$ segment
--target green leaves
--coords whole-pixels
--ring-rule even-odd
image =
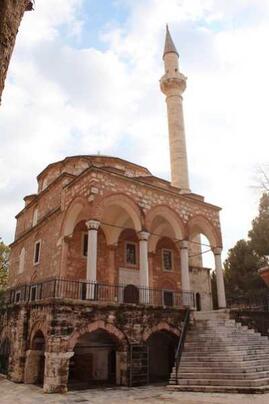
[[[249,240],[239,240],[233,248],[229,250],[228,257],[225,262],[224,265],[225,272],[224,273],[227,296],[247,296],[258,295],[262,293],[266,287],[262,280],[258,274],[258,269],[267,264],[267,260],[266,255],[269,255],[269,193],[264,193],[260,199],[259,212],[258,216],[252,221],[252,229],[248,232]]]
[[[1,238],[0,239],[0,291],[6,288],[7,284],[8,274],[8,262],[10,251],[9,247],[5,245]]]

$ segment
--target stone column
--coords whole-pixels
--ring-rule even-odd
[[[44,384],[43,389],[45,393],[63,393],[67,392],[67,388],[69,372],[69,362],[70,358],[74,355],[74,352],[45,352],[45,367]]]
[[[221,255],[222,249],[217,247],[213,249],[214,256],[215,260],[215,264],[216,278],[217,286],[218,304],[219,308],[226,308],[226,300],[224,282]]]
[[[88,220],[86,224],[88,231],[88,240],[87,259],[87,263],[86,280],[91,283],[87,285],[87,299],[94,299],[95,291],[95,285],[97,278],[97,235],[98,229],[100,225],[100,222],[95,220]]]
[[[191,297],[188,293],[183,293],[186,292],[190,292],[191,290],[189,272],[189,256],[188,241],[184,240],[180,242],[180,250],[181,270],[181,287],[183,295],[183,304],[187,306],[192,306]]]
[[[149,303],[149,274],[148,253],[148,239],[150,234],[146,231],[142,231],[138,233],[139,241],[139,251],[140,273],[139,272],[140,279],[140,287],[143,289],[140,289],[140,301],[143,303]]]

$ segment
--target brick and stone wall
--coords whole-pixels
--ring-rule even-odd
[[[148,245],[150,287],[172,290],[181,288],[181,277],[179,240],[183,239],[196,240],[200,233],[206,234],[212,247],[221,246],[221,235],[219,217],[219,208],[204,202],[202,197],[191,194],[183,195],[167,182],[152,176],[147,169],[122,160],[101,156],[80,156],[69,158],[49,166],[38,176],[39,192],[26,198],[26,206],[17,216],[16,240],[11,246],[9,286],[58,277],[77,280],[85,279],[87,258],[82,255],[83,234],[88,231],[84,222],[90,219],[95,219],[101,222],[98,232],[97,259],[97,281],[111,284],[128,283],[129,279],[139,278],[139,231],[143,229],[150,233]],[[191,275],[193,285],[199,287],[202,293],[210,294],[210,285],[207,271],[201,271]],[[125,261],[125,241],[134,241],[137,245],[137,264],[131,268]],[[162,248],[167,248],[173,251],[173,271],[164,271],[162,263]],[[40,261],[38,265],[33,264],[34,244],[41,239],[41,250]],[[199,244],[190,243],[190,256],[199,254]],[[24,269],[20,272],[20,257],[25,248]],[[192,257],[189,264],[202,262],[198,257],[196,262]],[[33,220],[37,211],[37,221]]]
[[[45,356],[45,373],[44,388],[46,392],[61,392],[66,391],[68,379],[69,365],[69,360],[72,356],[76,344],[82,335],[101,329],[105,331],[117,341],[121,365],[119,384],[128,384],[128,353],[129,345],[133,343],[145,343],[152,334],[159,331],[166,331],[176,336],[180,335],[184,314],[184,310],[166,309],[159,307],[149,307],[123,304],[125,305],[90,304],[86,302],[71,301],[59,302],[45,301],[37,303],[31,303],[24,305],[13,305],[0,317],[0,345],[6,337],[10,340],[11,348],[8,377],[15,382],[24,382],[33,383],[37,376],[37,369],[41,356]],[[41,348],[33,343],[35,336],[41,333],[44,337],[44,351],[40,352]]]

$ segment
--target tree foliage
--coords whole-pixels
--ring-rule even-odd
[[[261,257],[269,255],[269,193],[263,193],[263,194],[260,200],[259,210],[259,214],[252,222],[252,228],[249,232],[248,235],[250,239],[250,243],[253,250]]]
[[[257,295],[263,292],[266,287],[264,283],[258,274],[258,269],[267,264],[268,260],[266,256],[269,255],[269,194],[264,192],[260,200],[258,216],[252,221],[252,227],[248,234],[248,240],[243,239],[238,241],[233,248],[229,250],[228,257],[224,264],[225,273],[224,271],[226,290],[227,296],[250,296]]]
[[[8,273],[8,263],[10,250],[8,246],[4,244],[0,237],[0,290],[1,290],[5,289],[7,285]]]

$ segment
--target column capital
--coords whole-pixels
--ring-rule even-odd
[[[74,354],[75,353],[70,351],[68,352],[45,352],[44,354],[46,358],[57,359],[70,359]]]
[[[137,233],[138,235],[139,240],[148,241],[148,239],[150,235],[150,233],[146,231],[141,231]]]
[[[220,247],[215,247],[213,248],[212,249],[212,250],[215,256],[217,255],[221,255],[222,253],[222,248]]]
[[[187,249],[189,248],[189,244],[188,240],[181,240],[179,243],[180,250],[181,249]]]
[[[100,225],[100,222],[96,220],[92,219],[89,220],[85,222],[85,223],[87,227],[88,230],[93,230],[97,231]]]

